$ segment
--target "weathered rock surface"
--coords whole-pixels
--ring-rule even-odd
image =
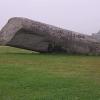
[[[96,32],[98,33],[93,33],[92,36],[94,38],[100,42],[100,31]]]
[[[50,25],[42,23],[25,18],[14,17],[16,18],[11,18],[8,22],[3,28],[0,32],[0,44],[2,45],[6,45],[14,47],[22,48],[34,51],[41,52],[64,52],[68,53],[85,54],[100,54],[100,42],[99,42],[94,38],[92,36],[86,35],[71,31],[63,29]]]

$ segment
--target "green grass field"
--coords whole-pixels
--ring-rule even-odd
[[[7,47],[0,47],[0,100],[100,100],[100,56],[76,56],[61,54],[44,54],[34,53],[20,49],[13,48]]]

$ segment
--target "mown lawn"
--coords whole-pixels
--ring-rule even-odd
[[[6,47],[0,47],[0,100],[100,100],[100,56],[76,56],[61,54],[46,54],[32,53],[32,52],[14,48]]]

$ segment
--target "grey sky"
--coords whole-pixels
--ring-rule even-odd
[[[18,17],[26,17],[35,20],[50,24],[67,29],[82,33],[89,34],[96,32],[100,29],[100,0],[0,0],[0,28],[2,28],[5,23],[6,23],[9,18],[17,16]]]

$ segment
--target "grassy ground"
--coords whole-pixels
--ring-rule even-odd
[[[100,56],[75,56],[60,54],[40,54],[18,49],[6,47],[0,47],[0,100],[100,100]]]

